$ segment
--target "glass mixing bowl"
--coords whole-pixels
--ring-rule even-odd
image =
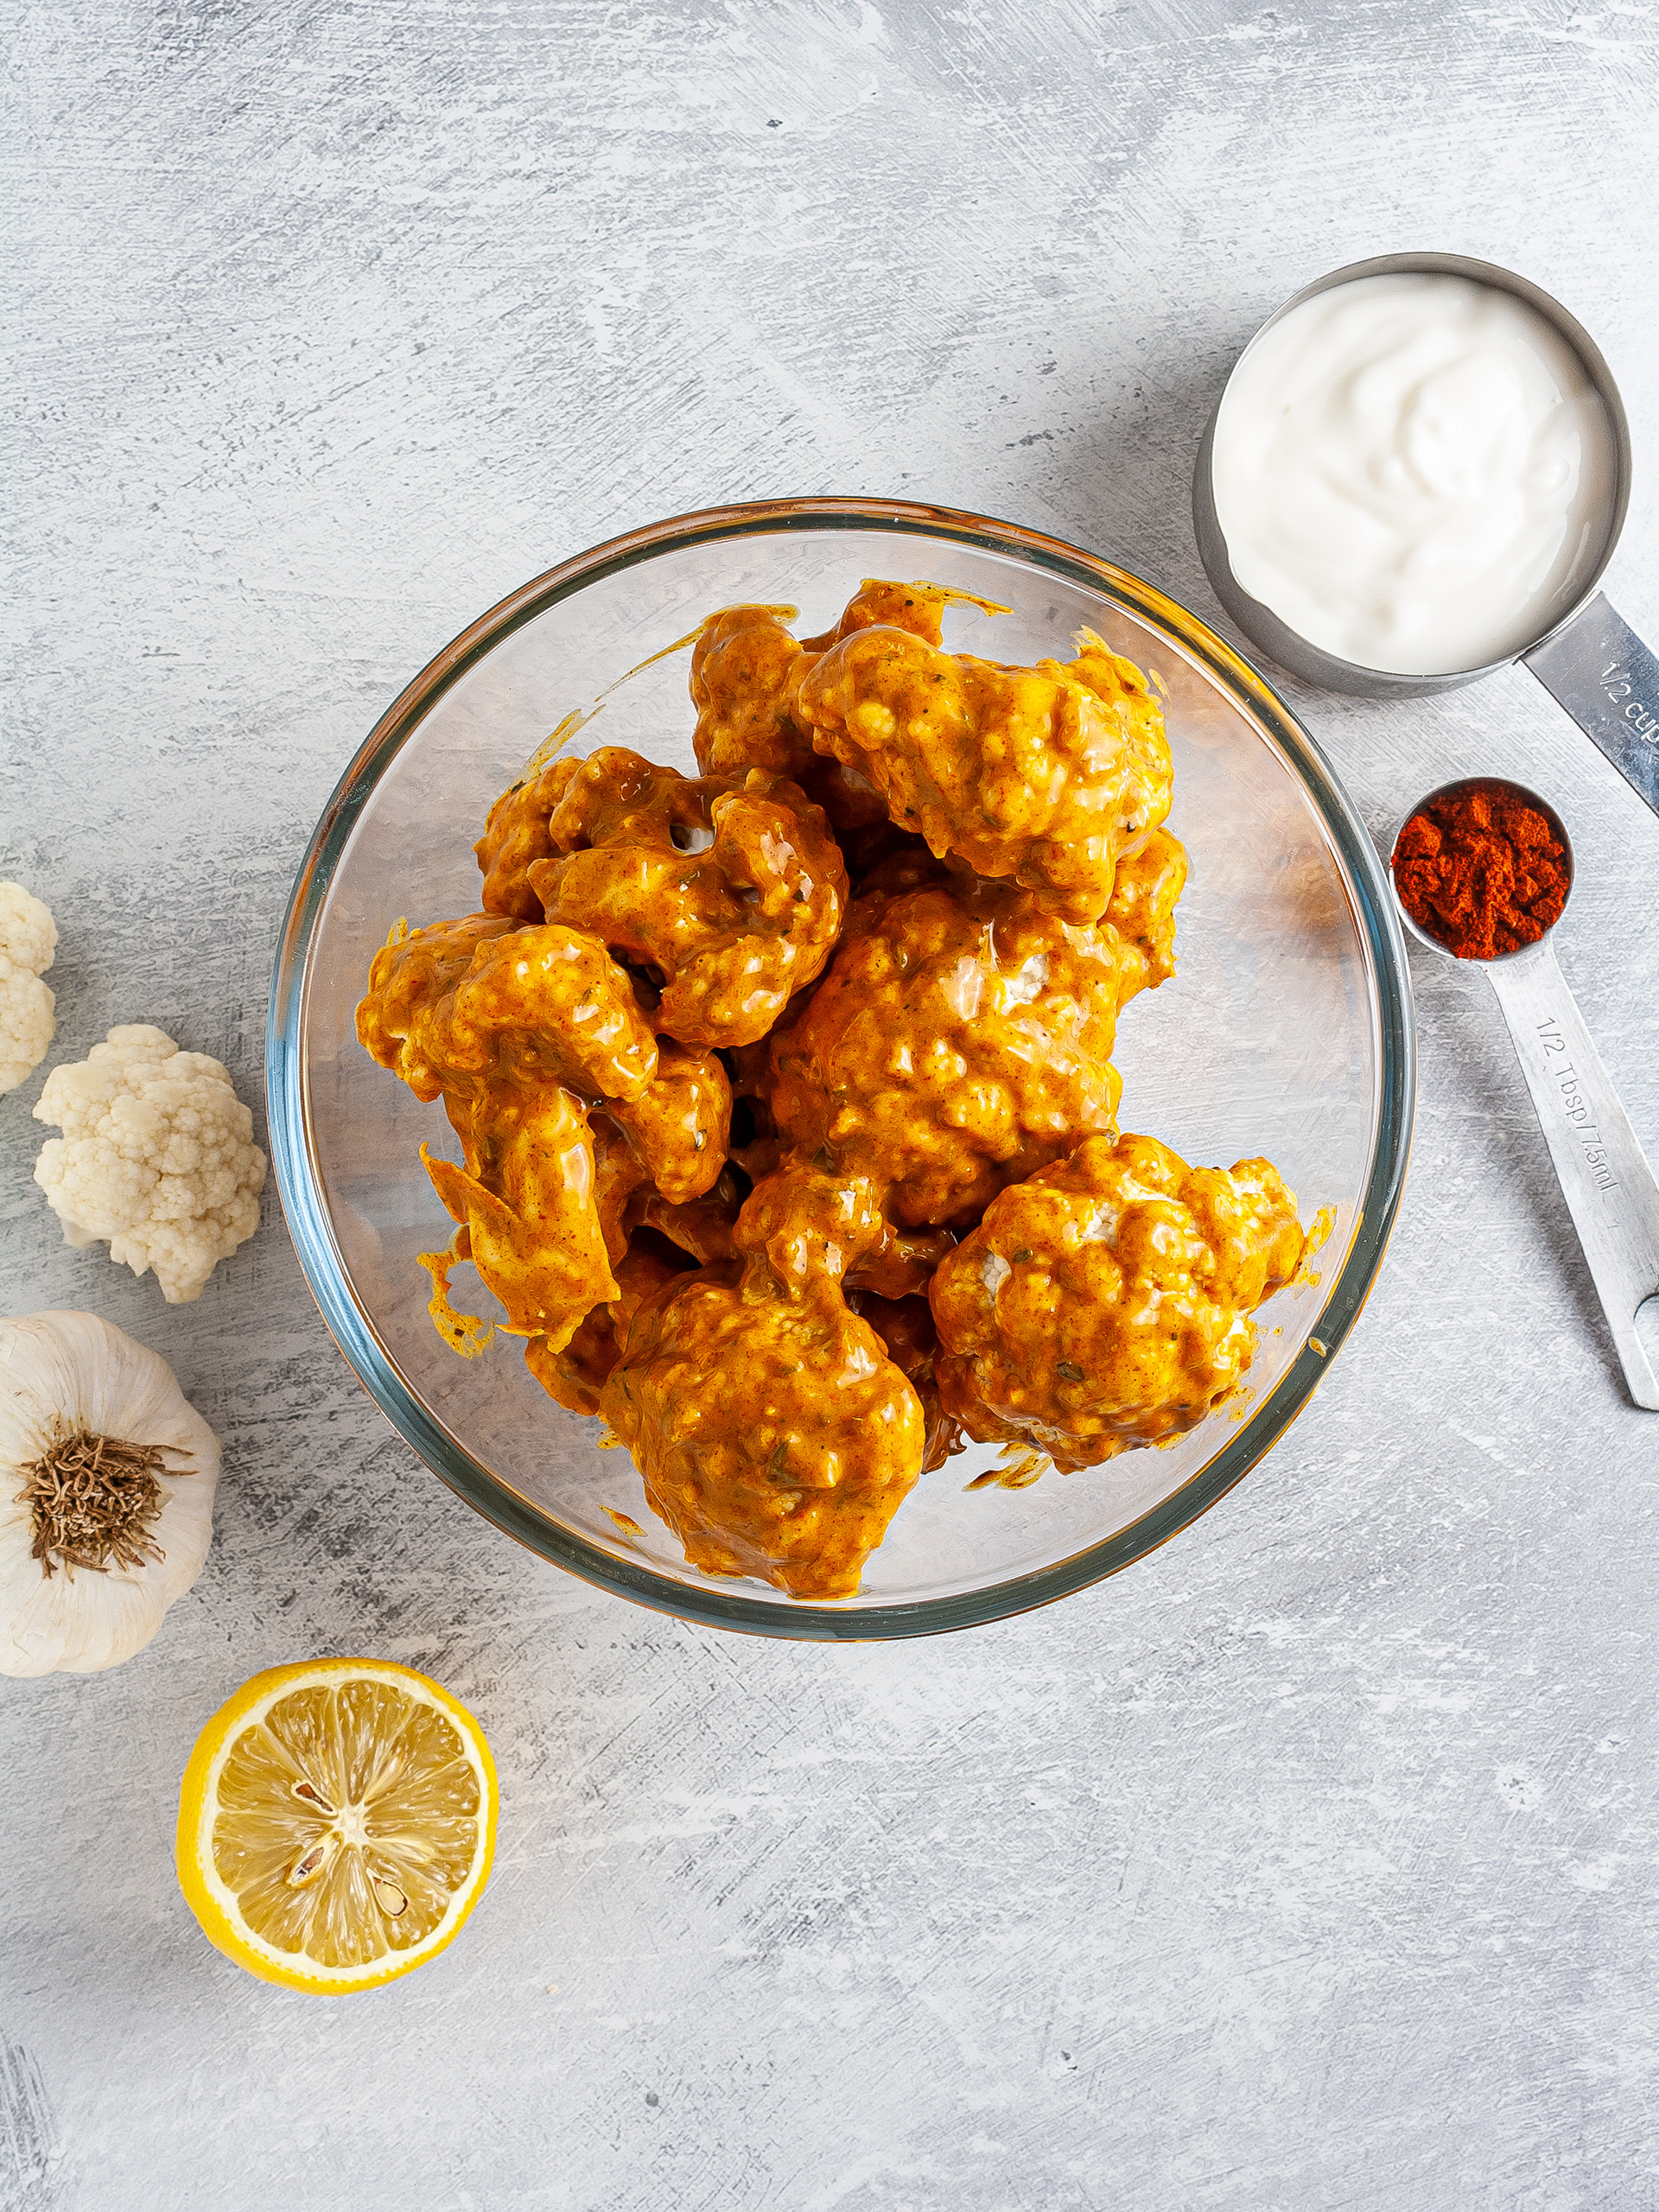
[[[473,625],[414,681],[372,732],[333,796],[300,868],[276,959],[268,1045],[269,1117],[278,1182],[300,1260],[327,1323],[363,1384],[425,1463],[496,1526],[582,1577],[664,1611],[715,1625],[840,1640],[931,1632],[1005,1617],[1077,1589],[1135,1560],[1211,1506],[1273,1445],[1325,1373],[1378,1270],[1406,1171],[1415,1070],[1404,944],[1378,856],[1325,759],[1258,675],[1195,617],[1135,578],[1072,547],[1014,525],[900,502],[814,499],[730,507],[671,519],[613,541],[539,577]],[[828,627],[863,576],[923,578],[1008,605],[1002,617],[953,609],[946,643],[1011,664],[1067,654],[1072,632],[1088,626],[1162,683],[1177,773],[1172,824],[1189,846],[1192,874],[1179,916],[1177,976],[1130,1006],[1118,1032],[1123,1128],[1154,1135],[1198,1164],[1268,1155],[1299,1194],[1305,1222],[1328,1207],[1334,1224],[1311,1278],[1266,1305],[1247,1392],[1179,1442],[1020,1490],[963,1488],[996,1454],[977,1446],[918,1481],[851,1600],[793,1603],[759,1580],[712,1579],[687,1566],[624,1451],[598,1449],[599,1425],[560,1409],[532,1380],[512,1338],[464,1362],[434,1333],[418,1254],[443,1247],[452,1229],[418,1159],[420,1143],[460,1156],[440,1105],[425,1106],[359,1047],[353,1017],[374,952],[400,916],[419,924],[477,910],[480,881],[470,849],[492,801],[571,711],[594,708],[574,744],[620,743],[693,772],[687,649],[661,654],[719,606],[748,601],[798,605],[804,634]],[[499,1311],[465,1270],[456,1303]]]

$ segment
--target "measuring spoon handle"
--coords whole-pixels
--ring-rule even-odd
[[[1486,970],[1502,1007],[1633,1399],[1643,1408],[1659,1411],[1659,1384],[1634,1325],[1634,1315],[1644,1300],[1659,1293],[1659,1181],[1647,1161],[1547,939],[1491,965]]]
[[[1527,666],[1656,812],[1659,812],[1659,659],[1618,614],[1603,593],[1597,592],[1563,628],[1523,658]]]

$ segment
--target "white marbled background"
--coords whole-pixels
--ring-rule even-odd
[[[1630,1408],[1494,1002],[1481,976],[1421,959],[1418,1144],[1394,1251],[1366,1314],[1311,1410],[1237,1493],[1152,1560],[1052,1611],[946,1641],[855,1649],[768,1644],[677,1625],[591,1592],[499,1539],[418,1465],[356,1386],[315,1313],[278,1212],[191,1308],[60,1243],[31,1177],[39,1078],[0,1103],[0,1289],[6,1311],[86,1305],[165,1353],[226,1445],[215,1552],[151,1649],[117,1675],[1,1685],[0,2203],[10,2212],[1617,2212],[1656,2205],[1653,1736],[1659,1421]],[[257,1102],[270,953],[293,868],[339,770],[391,696],[467,620],[525,577],[627,525],[716,500],[796,492],[902,493],[1016,518],[1108,553],[1215,619],[1185,513],[1192,454],[1233,353],[1267,310],[1322,268],[1391,246],[1445,245],[1524,269],[1591,326],[1622,380],[1643,466],[1610,592],[1637,625],[1659,631],[1659,10],[1646,3],[1295,0],[1255,11],[1210,0],[10,0],[8,455],[13,545],[0,855],[58,914],[59,1058],[136,1019],[226,1058]],[[363,1649],[430,1669],[479,1712],[501,1762],[503,1839],[492,1887],[461,1941],[405,1984],[338,2005],[269,1990],[207,1948],[172,1878],[176,1781],[203,1719],[250,1672],[296,1656]],[[1519,773],[1567,813],[1581,872],[1560,951],[1642,1136],[1659,1151],[1659,825],[1520,671],[1434,703],[1370,706],[1287,689],[1379,830],[1428,784],[1473,769]]]

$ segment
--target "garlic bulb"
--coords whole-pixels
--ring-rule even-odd
[[[54,1312],[0,1321],[0,1675],[99,1671],[130,1657],[153,1638],[169,1605],[195,1581],[208,1551],[220,1450],[213,1432],[184,1397],[168,1363],[100,1319],[78,1312]]]

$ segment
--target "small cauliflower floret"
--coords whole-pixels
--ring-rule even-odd
[[[712,1052],[697,1052],[666,1039],[659,1040],[657,1075],[642,1096],[633,1103],[613,1102],[608,1110],[627,1136],[646,1178],[670,1204],[686,1204],[703,1197],[715,1184],[728,1155],[732,1104],[730,1084],[723,1065]]]
[[[893,627],[919,638],[935,647],[941,644],[943,616],[954,605],[972,606],[992,616],[1009,612],[1006,606],[957,589],[918,580],[908,582],[888,579],[866,578],[844,609],[834,631],[803,642],[804,651],[823,652],[857,631],[880,626]]]
[[[891,1219],[906,1228],[971,1223],[1003,1187],[1069,1152],[1085,1132],[1114,1128],[1121,1083],[1110,1063],[1124,948],[1112,928],[1067,924],[1014,886],[965,880],[885,897],[874,889],[860,898],[827,976],[792,1021],[773,1032],[767,1100],[778,1134],[803,1159],[822,1155],[836,1174],[869,1177],[885,1195]]]
[[[625,1352],[602,1387],[601,1412],[641,1469],[650,1504],[681,1540],[690,1562],[711,1575],[755,1574],[796,1597],[833,1599],[855,1595],[864,1564],[918,1476],[926,1448],[925,1414],[915,1391],[872,1328],[848,1308],[834,1282],[821,1277],[802,1295],[787,1295],[752,1264],[741,1281],[733,1266],[700,1269],[645,1303],[634,1315]]]
[[[616,1295],[595,1196],[593,1139],[582,1102],[556,1082],[510,1065],[493,1072],[470,1099],[450,1094],[445,1102],[467,1152],[464,1166],[423,1150],[422,1157],[442,1203],[466,1232],[454,1255],[469,1257],[480,1278],[506,1309],[505,1333],[547,1337],[560,1349],[594,1306]]]
[[[1038,662],[1039,671],[1077,683],[1092,693],[1120,722],[1134,765],[1122,824],[1125,836],[1162,823],[1170,810],[1173,789],[1173,759],[1161,711],[1146,677],[1127,658],[1113,654],[1097,634],[1084,628],[1077,634],[1077,655],[1071,663]]]
[[[615,1301],[619,1278],[613,1275],[652,1196],[689,1205],[704,1198],[721,1176],[730,1111],[729,1084],[719,1060],[671,1044],[662,1048],[656,1080],[634,1104],[609,1100],[599,1109],[507,1056],[470,1094],[451,1090],[445,1105],[467,1151],[464,1166],[423,1153],[437,1194],[464,1231],[451,1256],[470,1258],[480,1277],[508,1311],[504,1332],[530,1336],[558,1373],[567,1366],[558,1357],[594,1311]],[[448,1333],[442,1307],[430,1308],[442,1332]]]
[[[785,626],[798,611],[789,606],[745,603],[720,610],[706,620],[697,639],[690,669],[690,696],[699,712],[693,747],[703,775],[741,776],[751,767],[802,783],[825,769],[814,753],[810,727],[795,716],[794,701],[803,678],[823,651],[853,632],[880,623],[940,645],[942,614],[953,601],[974,605],[993,613],[1007,611],[991,602],[931,583],[866,579],[830,632],[802,642]],[[820,798],[835,820],[836,806]]]
[[[359,1041],[427,1103],[455,1088],[468,1094],[505,1046],[535,1070],[587,1096],[639,1099],[654,1077],[658,1054],[652,1032],[639,1011],[626,975],[594,939],[570,929],[537,925],[515,927],[503,918],[481,914],[411,931],[400,920],[372,964],[368,993],[355,1011]]]
[[[48,906],[16,882],[0,880],[0,950],[20,968],[38,976],[52,966],[59,934]]]
[[[640,1467],[651,1505],[678,1535],[692,1564],[714,1575],[755,1573],[794,1596],[837,1598],[855,1594],[864,1564],[943,1435],[919,1391],[878,1332],[846,1302],[842,1281],[864,1255],[880,1250],[890,1236],[873,1185],[799,1166],[782,1169],[759,1185],[741,1211],[734,1234],[739,1264],[714,1262],[636,1304],[621,1351],[602,1385],[600,1409]]]
[[[1021,1445],[1065,1471],[1096,1464],[1127,1449],[1164,1442],[1193,1428],[1230,1394],[1250,1363],[1255,1340],[1250,1316],[1266,1296],[1294,1276],[1305,1246],[1294,1198],[1267,1160],[1242,1160],[1231,1170],[1191,1167],[1169,1148],[1145,1135],[1088,1138],[1070,1157],[1001,1193],[931,1280],[930,1299],[943,1351],[934,1365],[943,1408],[978,1440]],[[1029,1460],[1005,1479],[1029,1479]]]
[[[1120,854],[1112,895],[1104,918],[1116,931],[1122,942],[1124,959],[1120,982],[1120,1007],[1143,989],[1156,988],[1174,975],[1175,909],[1185,884],[1189,864],[1185,847],[1167,829],[1159,825],[1138,835]]]
[[[909,632],[879,625],[853,632],[813,662],[800,682],[792,713],[813,731],[814,747],[874,786],[895,825],[922,836],[936,855],[955,855],[985,878],[1012,878],[1076,923],[1098,920],[1111,894],[1118,849],[1168,798],[1144,788],[1147,766],[1141,721],[1157,711],[1148,695],[1116,690],[1109,698],[1053,662],[1021,669],[948,652]]]
[[[741,777],[752,767],[792,780],[824,812],[840,840],[850,874],[863,873],[861,850],[878,830],[889,829],[887,800],[864,777],[815,752],[811,727],[796,710],[802,683],[826,650],[858,631],[884,625],[939,645],[943,613],[952,603],[969,604],[994,615],[1007,608],[968,594],[929,583],[866,578],[832,630],[798,642],[785,625],[794,607],[747,604],[721,610],[705,622],[693,654],[690,690],[699,712],[693,747],[704,776]]]
[[[266,1167],[264,1154],[252,1144],[251,1112],[236,1096],[226,1068],[210,1056],[181,1051],[175,1040],[151,1025],[116,1027],[84,1061],[54,1067],[34,1110],[35,1117],[64,1132],[43,1146],[35,1173],[75,1249],[107,1241],[111,1257],[141,1275],[153,1268],[168,1302],[190,1302],[198,1297],[215,1266],[255,1233]]]
[[[485,878],[480,903],[486,913],[537,923],[543,918],[542,903],[528,885],[527,868],[556,850],[549,832],[549,822],[580,765],[575,758],[557,758],[543,771],[512,785],[492,805],[483,836],[475,842],[474,854]]]
[[[652,1011],[656,1032],[694,1046],[739,1048],[762,1037],[796,994],[820,974],[840,931],[848,889],[844,864],[822,812],[797,787],[756,770],[741,779],[685,779],[622,747],[606,747],[581,763],[548,826],[559,856],[531,863],[526,874],[550,920],[591,935],[619,958],[647,973],[660,997]]]
[[[790,705],[804,665],[803,647],[785,625],[795,608],[743,604],[721,610],[705,622],[693,652],[690,694],[698,710],[693,751],[704,776],[743,776],[753,767],[781,778],[797,779],[817,765],[810,734],[793,721]]]
[[[45,1056],[55,1033],[54,994],[41,979],[54,960],[58,934],[49,909],[19,884],[0,880],[0,1096],[16,1089],[24,1082]]]

